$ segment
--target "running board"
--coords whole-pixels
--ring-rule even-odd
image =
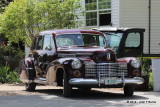
[[[47,78],[39,78],[33,81],[36,83],[41,84],[45,84],[46,85],[47,84],[46,79]]]
[[[46,78],[38,78],[34,80],[23,79],[19,79],[25,83],[35,83],[47,85],[57,86],[57,82],[48,82],[47,83]]]

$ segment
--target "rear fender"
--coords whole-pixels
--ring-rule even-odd
[[[23,63],[22,69],[20,74],[20,78],[23,82],[24,79],[29,80],[34,80],[36,76],[36,73],[34,63],[34,58],[26,58],[24,62]]]

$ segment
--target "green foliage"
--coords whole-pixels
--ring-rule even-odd
[[[73,28],[77,27],[80,23],[77,21],[78,17],[81,14],[76,14],[75,12],[80,10],[80,5],[79,0],[64,0],[62,3],[62,0],[15,0],[9,4],[6,8],[2,16],[0,16],[1,28],[0,32],[5,34],[6,37],[12,42],[25,41],[25,43],[29,46],[37,33],[42,30],[51,29]]]
[[[12,1],[14,0],[0,0],[0,13],[4,11],[5,7]]]
[[[145,58],[144,60],[143,58],[142,65],[142,71],[144,74],[148,74],[153,71],[150,69],[151,61],[151,59]]]
[[[152,69],[150,68],[151,64],[151,59],[149,58],[145,58],[144,60],[143,58],[142,71],[145,75],[149,75],[149,81],[148,86],[149,84],[149,89],[151,89],[152,91],[153,87],[153,80]]]
[[[149,89],[153,90],[153,75],[151,71],[149,74]]]
[[[20,82],[18,75],[19,74],[15,71],[10,71],[10,68],[7,66],[3,66],[1,67],[0,68],[0,83],[13,83]]]
[[[24,58],[24,52],[23,52],[18,48],[13,47],[9,45],[5,46],[0,46],[0,60],[1,58],[0,62],[0,66],[9,66],[11,70],[17,69],[18,71],[18,67],[22,58]]]

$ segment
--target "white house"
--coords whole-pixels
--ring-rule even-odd
[[[160,54],[160,11],[159,13],[160,7],[160,0],[82,0],[81,2],[83,7],[86,9],[86,15],[82,17],[81,15],[80,19],[83,23],[81,27],[82,28],[89,29],[95,27],[109,26],[111,25],[117,27],[133,27],[144,28],[146,29],[144,37],[144,53],[147,54]]]

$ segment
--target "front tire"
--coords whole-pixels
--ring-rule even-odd
[[[66,74],[64,72],[63,79],[63,93],[64,97],[71,97],[72,91],[72,87],[69,83],[67,79]]]
[[[134,92],[134,86],[132,85],[128,85],[124,86],[124,95],[127,96],[133,96]]]
[[[26,91],[35,91],[36,85],[36,83],[25,83],[25,87]]]

